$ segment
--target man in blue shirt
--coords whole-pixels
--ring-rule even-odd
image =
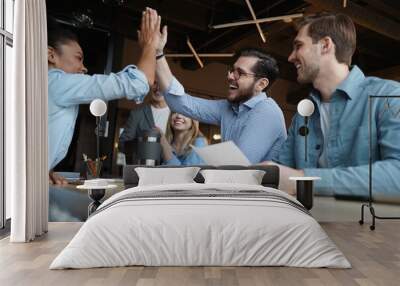
[[[163,54],[163,50],[167,37],[167,30],[164,26],[159,47],[157,53],[157,68],[156,72],[161,90],[165,92],[165,98],[171,110],[185,115],[201,122],[220,126],[222,141],[232,140],[253,164],[273,158],[279,150],[287,135],[282,111],[273,99],[267,96],[264,91],[270,86],[277,77],[279,72],[276,60],[257,49],[247,49],[237,52],[234,57],[234,65],[228,70],[227,79],[229,86],[227,100],[208,100],[190,96],[186,94],[183,87],[174,77]]]
[[[149,90],[149,84],[153,84],[155,75],[155,66],[156,48],[160,39],[160,19],[155,10],[147,9],[143,14],[141,28],[138,37],[142,50],[137,66],[128,66],[118,73],[112,73],[108,75],[85,75],[87,70],[83,63],[83,53],[75,35],[70,32],[60,29],[48,31],[48,65],[49,69],[48,76],[48,113],[49,151],[48,155],[49,177],[51,183],[62,184],[66,183],[65,179],[55,174],[51,171],[65,156],[68,150],[73,134],[80,104],[89,103],[97,97],[106,101],[125,97],[129,99],[141,101]]]
[[[288,133],[288,138],[275,161],[280,163],[281,181],[280,188],[294,194],[295,190],[294,182],[289,180],[289,176],[319,176],[322,180],[315,182],[315,192],[321,195],[368,196],[369,153],[368,104],[369,95],[383,96],[392,95],[400,95],[400,83],[373,77],[366,77],[357,66],[350,67],[351,59],[356,47],[356,31],[352,21],[347,15],[322,13],[304,18],[298,25],[298,33],[294,41],[293,50],[288,60],[294,64],[297,70],[297,78],[300,83],[312,83],[313,89],[309,97],[314,102],[315,110],[309,119],[308,150],[308,160],[305,162],[305,139],[299,133],[299,129],[304,123],[304,118],[298,114],[295,115]],[[379,98],[372,101],[372,147],[374,196],[400,196],[400,99],[391,99]]]

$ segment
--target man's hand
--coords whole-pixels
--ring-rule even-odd
[[[68,182],[65,178],[60,175],[57,174],[52,171],[50,171],[49,174],[49,184],[52,185],[67,185],[68,183]]]
[[[140,31],[138,31],[138,40],[140,45],[143,49],[147,47],[158,49],[160,45],[160,41],[161,37],[160,29],[161,17],[157,14],[156,10],[150,8],[146,8],[142,15],[141,26]]]
[[[296,195],[296,181],[289,180],[289,177],[300,177],[304,176],[304,171],[302,170],[295,169],[282,165],[276,163],[271,161],[260,162],[261,165],[275,165],[279,167],[280,172],[279,185],[279,189],[286,192],[291,195]]]
[[[167,28],[167,26],[164,26],[162,30],[162,31],[160,39],[159,44],[156,50],[156,55],[160,55],[163,54],[163,51],[167,42],[168,33]]]

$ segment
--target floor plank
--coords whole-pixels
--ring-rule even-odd
[[[311,286],[326,285],[359,285],[363,286],[398,285],[397,275],[400,271],[400,222],[392,221],[380,221],[375,231],[370,231],[368,225],[359,226],[357,222],[327,222],[321,224],[330,237],[343,252],[352,264],[353,269],[314,269],[278,267],[127,267],[75,270],[64,270],[50,271],[48,267],[57,254],[63,249],[80,227],[82,223],[49,223],[49,233],[31,243],[9,243],[7,238],[0,241],[0,285],[64,285],[68,286],[75,285],[125,285],[148,286],[170,286],[191,285],[206,286],[225,285],[234,286],[297,285]]]

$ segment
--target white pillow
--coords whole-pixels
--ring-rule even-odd
[[[195,183],[193,179],[195,178],[200,169],[199,167],[170,168],[150,168],[138,167],[134,169],[138,175],[139,179],[138,186],[159,185],[170,184],[174,184]]]
[[[204,178],[206,183],[231,183],[242,184],[257,185],[261,185],[263,178],[266,172],[262,170],[223,170],[207,169],[200,172]]]

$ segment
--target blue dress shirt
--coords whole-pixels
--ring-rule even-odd
[[[134,66],[128,66],[119,73],[112,73],[108,75],[95,75],[91,76],[82,74],[76,74],[66,73],[62,70],[58,69],[50,69],[48,73],[48,141],[49,147],[48,158],[49,170],[53,169],[66,155],[74,133],[75,124],[79,109],[79,104],[88,103],[97,98],[107,101],[124,97],[141,101],[148,92],[149,88],[148,82],[146,76]]]
[[[317,194],[328,195],[343,195],[368,196],[369,155],[368,100],[369,95],[400,95],[400,83],[393,81],[380,79],[375,77],[366,77],[358,67],[354,66],[347,77],[336,89],[331,97],[329,113],[329,134],[325,143],[323,141],[319,112],[321,101],[319,91],[313,90],[310,95],[310,99],[314,102],[316,108],[309,121],[308,150],[308,161],[305,161],[304,137],[299,135],[298,129],[304,124],[304,118],[298,114],[294,116],[287,139],[276,161],[282,164],[295,168],[304,170],[306,176],[318,176],[323,179],[315,182],[315,190]],[[373,192],[376,197],[400,196],[400,99],[393,98],[388,100],[381,98],[372,100],[372,126]],[[326,168],[317,168],[319,157],[324,147],[326,151]]]
[[[178,165],[176,166],[183,165],[204,165],[205,163],[198,155],[194,150],[190,150],[187,154],[179,155],[176,154],[175,150],[173,150],[173,158],[163,163],[163,165]],[[207,145],[207,140],[203,137],[197,137],[193,143],[194,147],[203,147]]]
[[[232,140],[249,160],[253,164],[272,159],[277,154],[286,138],[286,131],[283,113],[280,108],[272,98],[267,97],[265,93],[261,93],[238,105],[232,104],[226,100],[210,100],[193,97],[185,93],[183,86],[174,78],[164,95],[168,104],[172,110],[199,121],[210,124],[221,126],[221,135],[222,141],[227,141]]]

